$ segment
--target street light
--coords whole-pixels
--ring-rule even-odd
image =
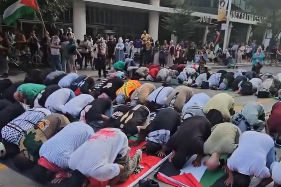
[[[228,41],[228,37],[230,26],[230,20],[231,12],[232,0],[228,0],[228,8],[227,13],[226,24],[224,38],[223,46],[223,50],[227,49]]]

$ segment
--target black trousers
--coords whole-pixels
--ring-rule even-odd
[[[97,59],[96,62],[97,60],[96,67],[97,71],[98,69],[98,75],[100,79],[101,77],[101,73],[103,70],[103,75],[105,79],[106,77],[106,68],[105,59],[105,55],[99,54]]]

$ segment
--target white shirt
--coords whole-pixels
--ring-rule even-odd
[[[94,97],[88,94],[82,94],[76,97],[75,97],[69,101],[64,105],[64,108],[62,112],[66,114],[67,113],[74,117],[79,117],[80,113],[83,109],[84,108],[94,100]]]
[[[71,92],[73,92],[73,91],[67,88],[62,88],[52,93],[47,99],[45,103],[45,107],[51,111],[52,112],[63,111],[65,103],[69,100]]]
[[[117,163],[114,162],[118,154],[123,157],[127,154],[128,150],[128,140],[126,136],[120,129],[110,128],[104,128],[99,131],[95,134],[86,142],[80,147],[70,156],[68,164],[70,169],[73,170],[77,169],[84,175],[95,179],[101,181],[106,181],[111,179],[115,177],[120,174],[120,169]],[[93,154],[98,153],[99,154]]]
[[[40,157],[44,157],[50,162],[57,165],[59,167],[63,169],[69,168],[68,167],[68,163],[70,155],[76,150],[84,143],[94,134],[94,130],[88,125],[82,122],[74,122],[69,124],[65,127],[59,132],[43,144],[40,149],[39,152]],[[91,155],[93,154],[88,154],[89,155],[93,156]]]
[[[168,97],[174,90],[174,88],[170,87],[164,87],[162,86],[158,88],[154,91],[148,96],[147,100],[151,102],[156,100],[156,103],[159,105],[165,105],[166,103],[166,101]]]
[[[79,46],[81,47],[81,53],[88,53],[90,48],[91,48],[91,44],[90,41],[86,40],[85,42],[84,40],[82,41],[81,42]]]
[[[51,40],[51,44],[55,46],[59,46],[60,44],[60,39],[57,37],[53,37]],[[52,48],[50,48],[51,54],[52,55],[60,55],[60,49],[50,47]]]
[[[248,82],[251,82],[253,86],[253,88],[257,88],[256,89],[262,84],[262,80],[258,78],[253,78]]]
[[[271,165],[271,169],[272,177],[273,181],[279,185],[281,185],[281,163],[279,162],[275,162]]]
[[[70,73],[65,76],[58,82],[58,86],[63,87],[61,88],[66,88],[70,86],[70,85],[75,79],[79,77],[80,76],[76,73]]]
[[[206,104],[210,99],[210,98],[207,94],[203,93],[198,93],[200,94],[196,94],[192,96],[190,100],[186,103],[182,109],[182,113],[184,113],[184,111],[188,108],[192,106],[199,106],[204,107]]]
[[[238,147],[227,161],[228,168],[232,171],[236,171],[242,174],[250,176],[254,176],[260,179],[262,179],[270,177],[270,171],[266,166],[266,162],[267,154],[269,153],[270,149],[274,148],[274,143],[272,138],[267,134],[254,131],[245,131],[240,137],[239,143]]]
[[[221,73],[214,73],[216,74],[212,74],[209,79],[209,81],[208,79],[209,85],[210,87],[215,86],[219,86],[220,76],[221,78]]]

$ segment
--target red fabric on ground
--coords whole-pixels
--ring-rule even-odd
[[[160,69],[160,65],[150,64],[146,66],[149,70],[153,68],[157,68]]]
[[[131,184],[145,173],[151,168],[161,161],[162,159],[158,157],[147,155],[144,152],[142,155],[142,159],[140,163],[140,165],[144,167],[141,171],[141,172],[137,174],[133,174],[128,178],[126,182],[123,183],[116,186],[114,187],[126,187],[130,185]],[[100,182],[96,180],[91,178],[90,181],[90,185],[89,183],[88,187],[105,187],[107,184],[107,182]],[[133,147],[131,148],[130,157],[132,157],[138,149],[142,149],[140,148],[145,145],[145,142],[144,142],[136,147]]]
[[[164,176],[159,172],[157,175],[157,179],[160,181],[173,186],[177,187],[181,187],[183,186],[179,184],[172,180],[169,180],[169,178],[173,179],[187,186],[194,187],[203,187],[191,173],[184,173],[180,175],[174,176],[172,176],[168,178]]]

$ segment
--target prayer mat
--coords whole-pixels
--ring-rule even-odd
[[[119,184],[113,187],[133,187],[137,184],[139,180],[143,179],[151,173],[163,163],[166,161],[169,156],[168,156],[164,158],[160,158],[155,156],[147,155],[147,154],[143,152],[141,161],[139,167],[140,165],[140,170],[137,171],[139,172],[135,172],[131,175],[129,177],[124,183]],[[103,182],[99,182],[95,180],[90,179],[90,185],[89,183],[88,187],[106,187],[106,184],[108,183]],[[132,157],[138,149],[140,149],[144,146],[146,142],[143,142],[143,143],[135,147],[131,147],[130,157]],[[133,136],[128,139],[131,141],[135,141],[137,138],[137,136]]]
[[[200,167],[196,168],[192,166],[192,161],[195,160],[196,156],[197,155],[193,155],[187,162],[184,167],[180,170],[176,169],[170,161],[168,160],[167,159],[159,169],[155,177],[160,181],[176,187],[212,187],[212,185],[226,173],[223,170],[219,169],[215,171],[211,171],[206,168],[203,164],[206,159],[206,157],[202,159],[202,162]],[[225,160],[227,158],[220,158]]]

